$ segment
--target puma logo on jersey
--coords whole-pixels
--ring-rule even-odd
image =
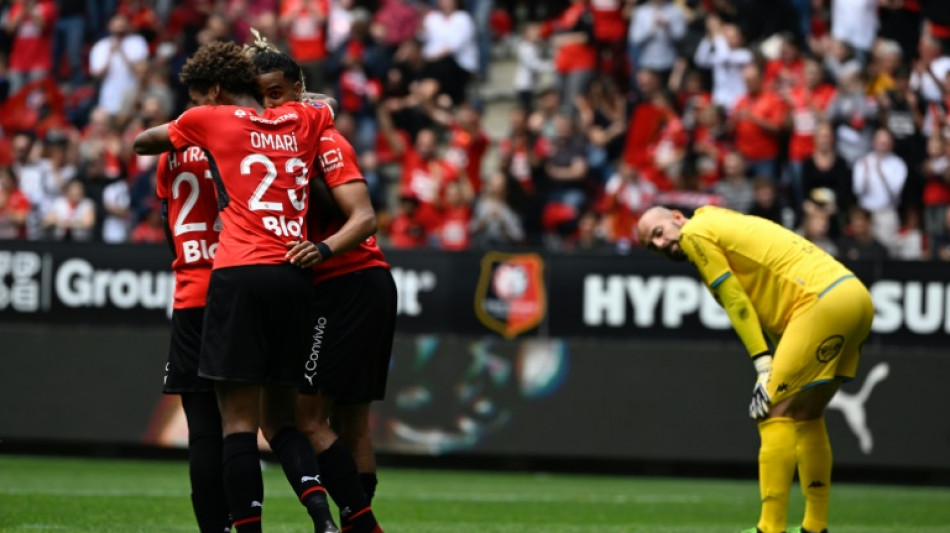
[[[873,448],[873,436],[867,424],[866,403],[872,391],[876,385],[887,378],[889,374],[889,364],[882,362],[873,367],[859,390],[856,394],[850,394],[839,390],[827,407],[841,411],[847,424],[858,439],[860,448],[864,454],[870,454]]]
[[[301,483],[305,483],[309,481],[312,481],[316,483],[321,483],[319,475],[318,475],[310,477],[311,476],[302,476],[301,481]]]
[[[258,508],[262,508],[262,502],[258,501],[252,501],[251,504],[251,508],[258,507]]]

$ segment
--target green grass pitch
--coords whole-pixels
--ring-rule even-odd
[[[374,508],[387,533],[580,533],[584,532],[731,533],[753,526],[758,513],[757,486],[753,481],[732,481],[480,472],[385,469],[380,472],[380,485]],[[0,533],[70,532],[197,532],[191,511],[185,462],[42,458],[0,455]],[[842,483],[833,486],[832,521],[833,533],[950,533],[950,488],[851,485]],[[265,532],[312,532],[304,511],[296,501],[278,466],[265,469]],[[794,524],[801,514],[802,502],[796,486],[789,515]]]

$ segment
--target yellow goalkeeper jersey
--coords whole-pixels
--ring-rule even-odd
[[[775,338],[780,337],[797,307],[814,301],[840,280],[853,275],[846,267],[809,241],[781,226],[765,219],[722,208],[709,206],[697,209],[693,216],[681,229],[680,246],[689,259],[698,269],[703,280],[724,307],[730,310],[729,298],[742,298],[741,293],[715,290],[730,277],[735,277],[748,297],[763,328]],[[761,349],[757,342],[752,344],[738,331],[752,354]]]

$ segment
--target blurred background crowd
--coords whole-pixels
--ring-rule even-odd
[[[472,248],[530,246],[553,250],[622,253],[637,245],[634,230],[639,214],[656,203],[688,210],[711,203],[762,216],[791,228],[842,259],[950,260],[950,9],[946,0],[107,0],[0,0],[0,239],[162,243],[161,215],[154,193],[155,158],[134,155],[130,142],[139,131],[175,118],[189,103],[177,77],[187,57],[203,43],[218,40],[248,41],[252,27],[293,55],[304,69],[309,90],[332,94],[339,102],[336,126],[355,146],[379,216],[381,243],[394,247]]]

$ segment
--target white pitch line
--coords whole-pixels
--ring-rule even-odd
[[[24,524],[11,524],[12,530],[38,530],[42,531],[61,530],[77,531],[77,527],[57,524],[43,523],[26,523]],[[159,528],[154,528],[164,532],[171,531],[195,531],[195,525],[190,523],[180,523],[176,524],[164,524]],[[83,531],[97,531],[101,530],[101,526],[93,525],[79,527],[78,530]],[[152,526],[143,526],[135,529],[135,531],[149,531],[153,530]]]
[[[579,493],[575,494],[531,494],[501,493],[402,493],[387,495],[385,499],[401,500],[478,502],[499,503],[515,502],[519,503],[536,502],[542,503],[557,502],[594,503],[696,503],[703,499],[695,495],[591,495]]]
[[[490,503],[553,503],[562,502],[585,503],[607,503],[622,504],[631,503],[654,504],[683,504],[699,502],[703,499],[695,495],[591,495],[579,493],[573,494],[528,494],[506,493],[425,493],[400,492],[386,495],[384,499],[398,501],[471,502]],[[175,498],[188,496],[187,488],[180,491],[153,489],[66,489],[1,487],[0,494],[13,495],[35,495],[81,497],[130,497]],[[295,496],[288,491],[282,490],[267,494],[267,498],[289,499]]]

